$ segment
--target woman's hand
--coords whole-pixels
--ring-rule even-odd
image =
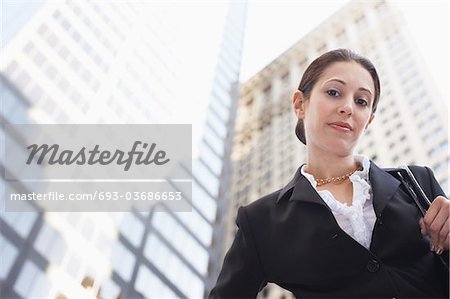
[[[430,238],[430,250],[436,252],[439,256],[444,251],[448,250],[450,245],[449,236],[450,238],[450,224],[449,220],[450,214],[450,201],[442,196],[437,196],[430,206],[423,219],[422,217],[419,222],[420,226],[422,235],[424,236],[428,234]]]

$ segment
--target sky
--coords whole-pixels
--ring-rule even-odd
[[[330,1],[290,0],[276,1],[249,0],[248,15],[241,74],[241,81],[245,81],[265,66],[325,20],[349,1],[337,0]],[[448,1],[397,1],[389,1],[394,6],[399,8],[405,19],[413,40],[425,62],[443,98],[448,99],[450,82],[449,81],[449,45],[450,33],[449,26],[450,6]]]

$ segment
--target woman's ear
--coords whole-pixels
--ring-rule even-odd
[[[304,95],[302,91],[296,90],[293,95],[293,99],[292,100],[294,108],[297,118],[302,119],[304,118],[305,114],[305,99]]]
[[[365,127],[364,130],[367,130],[369,126],[373,120],[375,116],[375,114],[371,114],[371,115],[368,122]]]

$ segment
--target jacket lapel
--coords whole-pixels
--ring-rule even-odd
[[[300,170],[303,165],[298,168],[294,177],[281,191],[278,197],[277,203],[284,200],[291,200],[323,205],[328,209],[329,208],[317,192],[310,183],[307,178],[302,175]]]
[[[371,161],[371,164],[369,174],[369,178],[372,189],[373,199],[373,203],[374,209],[378,219],[386,205],[396,192],[400,185],[399,181],[385,171],[379,168],[376,164]]]
[[[379,217],[388,202],[396,192],[400,185],[399,181],[385,171],[379,168],[376,164],[371,161],[371,164],[369,172],[369,178],[372,190],[373,198],[373,204],[376,215]],[[294,177],[281,191],[278,197],[277,203],[284,200],[292,200],[323,205],[329,209],[329,208],[307,179],[300,173],[301,165],[296,172]]]

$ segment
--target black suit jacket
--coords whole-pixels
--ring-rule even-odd
[[[397,180],[371,162],[369,178],[373,194],[373,205],[377,217],[369,250],[362,246],[339,227],[331,211],[306,178],[298,170],[294,178],[283,188],[239,209],[236,222],[239,228],[232,245],[224,259],[224,263],[216,284],[210,294],[210,298],[255,298],[258,292],[270,281],[290,291],[298,298],[406,298],[413,297],[418,298],[448,297],[448,273],[437,258],[430,250],[428,237],[423,237],[420,232],[419,221],[421,214],[413,201]],[[412,170],[428,197],[432,199],[439,195],[445,195],[429,168],[413,166]]]

